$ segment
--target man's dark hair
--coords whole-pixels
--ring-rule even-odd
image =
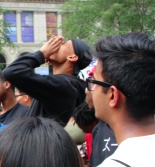
[[[20,94],[23,94],[27,95],[27,94],[20,89],[16,88],[17,92],[18,90]],[[29,97],[30,99],[34,99],[32,97],[28,95]]]
[[[0,71],[0,79],[4,82],[8,81],[3,77],[2,71]],[[11,85],[12,90],[15,91],[15,86],[10,83]]]
[[[21,90],[17,88],[15,89],[18,90],[21,94],[25,94],[26,93]]]
[[[83,165],[79,152],[74,141],[69,135],[61,126],[61,125],[54,121],[53,120],[39,117],[33,118],[28,117],[13,121],[0,132],[0,155],[1,167],[50,167],[78,167],[82,167]]]
[[[95,110],[90,110],[87,103],[85,102],[83,103],[77,107],[74,111],[74,112],[73,116],[77,125],[81,127],[88,126],[94,123],[97,119],[95,116]]]
[[[132,118],[139,120],[144,117],[153,114],[155,110],[155,40],[154,36],[149,36],[144,33],[133,32],[119,36],[115,36],[103,37],[95,44],[95,50],[94,54],[97,59],[102,62],[102,75],[105,82],[108,82],[114,85],[126,95],[126,103],[128,110],[128,112]]]

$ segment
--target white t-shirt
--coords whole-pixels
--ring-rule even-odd
[[[155,167],[155,134],[146,136],[139,137],[129,138],[123,141],[119,146],[114,153],[99,165],[98,167]]]

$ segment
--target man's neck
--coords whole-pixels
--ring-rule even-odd
[[[8,96],[9,97],[5,99],[2,103],[3,109],[1,113],[0,111],[0,115],[4,114],[5,113],[10,109],[14,107],[17,103],[15,96],[14,95],[10,96],[12,95]]]
[[[73,67],[69,66],[67,66],[64,64],[65,65],[57,66],[53,66],[53,72],[54,76],[56,74],[64,74],[73,75]]]
[[[119,120],[118,121],[115,125],[116,126],[111,126],[115,134],[115,135],[118,145],[123,141],[128,138],[138,137],[150,135],[155,134],[155,123],[153,118],[151,117],[148,118],[138,123],[133,122],[128,120],[123,121]]]

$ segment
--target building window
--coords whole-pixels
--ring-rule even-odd
[[[10,24],[10,28],[8,27],[7,26],[8,30],[9,28],[10,34],[5,34],[8,36],[9,36],[11,41],[13,42],[17,42],[17,35],[16,20],[16,14],[14,11],[13,13],[9,14],[11,13],[4,13],[4,21],[8,22],[6,23],[12,23]]]
[[[21,26],[22,30],[22,41],[25,42],[34,42],[34,38],[33,23],[33,13],[31,12],[22,12],[21,15],[21,24],[22,28]]]
[[[49,40],[52,35],[57,35],[57,13],[46,13],[46,22],[47,36],[47,40]]]

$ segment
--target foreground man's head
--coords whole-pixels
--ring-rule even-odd
[[[114,128],[114,123],[117,118],[134,122],[142,122],[142,121],[150,118],[152,122],[155,109],[155,104],[154,102],[155,96],[155,46],[154,37],[145,35],[144,33],[130,33],[121,36],[117,36],[103,37],[96,43],[95,48],[95,56],[99,59],[98,64],[94,75],[94,79],[100,82],[93,81],[89,82],[90,88],[93,94],[93,100],[95,108],[96,113],[96,117],[106,122]]]

